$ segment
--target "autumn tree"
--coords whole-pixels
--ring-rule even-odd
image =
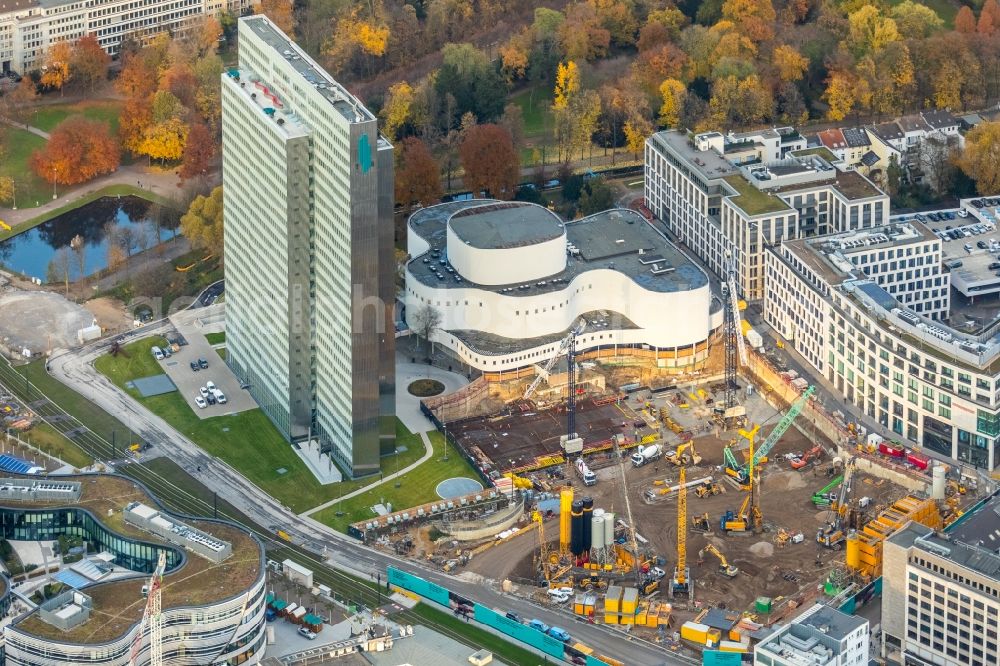
[[[944,23],[934,10],[923,4],[916,3],[911,0],[905,0],[892,8],[890,14],[894,21],[901,36],[906,39],[917,39],[924,38],[941,29]]]
[[[414,90],[405,80],[391,86],[380,114],[383,122],[382,132],[393,141],[398,138],[400,129],[409,121],[411,108],[414,101]]]
[[[642,116],[636,116],[625,122],[624,129],[627,149],[637,158],[643,151],[644,145],[646,140],[653,131],[653,127],[649,120]]]
[[[38,94],[35,84],[29,76],[24,76],[14,90],[0,97],[0,103],[2,110],[2,115],[13,123],[27,126],[33,112],[33,105],[37,98]]]
[[[15,198],[15,182],[13,176],[0,176],[0,204],[6,205],[14,202]]]
[[[975,16],[971,8],[966,5],[962,5],[956,15],[955,20],[955,30],[960,33],[965,34],[971,34],[976,32],[977,24]]]
[[[265,15],[269,19],[290,38],[294,39],[294,25],[293,4],[292,0],[261,0],[258,4],[254,5],[254,13]]]
[[[215,142],[207,126],[202,123],[194,123],[190,128],[185,143],[180,171],[180,176],[185,179],[190,179],[205,175],[211,166],[211,162],[215,155]]]
[[[68,41],[63,41],[53,44],[45,53],[44,62],[40,79],[40,83],[47,88],[60,90],[62,96],[64,86],[69,82],[71,75],[70,63],[73,57],[72,47]]]
[[[722,17],[736,26],[739,31],[758,44],[772,39],[774,35],[774,23],[777,16],[771,0],[725,0],[722,6]]]
[[[709,104],[714,123],[719,127],[747,126],[762,122],[773,115],[773,98],[770,92],[762,83],[757,75],[751,75],[742,80],[732,77],[716,80],[713,85],[711,98]]]
[[[686,90],[684,84],[676,79],[665,79],[660,87],[661,105],[659,111],[659,123],[664,126],[670,128],[677,127],[680,119],[680,115]]]
[[[143,139],[139,146],[139,152],[148,156],[152,159],[157,159],[163,162],[180,160],[184,155],[189,131],[188,125],[178,118],[172,117],[162,122],[154,124],[146,129]]]
[[[223,28],[218,18],[210,15],[204,15],[193,23],[190,27],[187,33],[188,40],[197,50],[198,56],[217,51],[219,40],[223,35]]]
[[[88,119],[82,116],[72,116],[58,125],[51,133],[49,140],[44,147],[34,152],[30,160],[32,169],[36,175],[50,183],[70,185],[86,182],[98,176],[110,173],[117,169],[120,159],[120,150],[106,123]]]
[[[611,33],[602,25],[601,20],[594,6],[588,2],[577,2],[568,6],[566,10],[565,19],[559,27],[559,38],[562,51],[569,60],[591,61],[606,55],[611,43]]]
[[[570,100],[579,91],[580,85],[579,71],[577,65],[573,60],[563,63],[559,63],[556,75],[556,81],[553,99],[553,110],[558,111],[568,109]]]
[[[76,83],[85,88],[88,92],[93,93],[95,86],[106,78],[111,59],[101,46],[94,34],[87,34],[79,39],[73,47],[70,60],[70,76]]]
[[[1000,29],[1000,4],[995,0],[984,0],[981,10],[977,30],[981,35],[992,36]]]
[[[976,183],[977,191],[981,194],[993,194],[1000,190],[1000,122],[985,122],[978,125],[967,134],[965,148],[963,153],[958,162],[959,166],[964,173]]]
[[[122,147],[134,155],[140,154],[142,144],[147,129],[152,123],[152,109],[148,98],[144,97],[128,98],[123,105],[119,115],[118,135]]]
[[[883,49],[890,43],[901,39],[895,22],[892,18],[884,17],[876,6],[866,4],[848,16],[849,29],[846,45],[853,54],[858,57]]]
[[[787,82],[793,82],[801,80],[810,62],[800,54],[798,50],[791,46],[786,44],[782,44],[775,48],[772,55],[772,63],[778,71],[779,80]]]
[[[437,163],[426,144],[416,137],[405,138],[396,153],[395,184],[395,201],[402,204],[409,210],[414,201],[426,206],[438,202],[443,194],[439,168]]]
[[[827,80],[827,86],[823,96],[828,106],[827,118],[834,121],[843,120],[853,109],[857,101],[856,95],[855,80],[849,73],[841,71],[832,71]]]
[[[115,89],[127,98],[132,99],[144,98],[157,89],[157,73],[146,59],[137,54],[127,57],[124,61],[120,72],[115,82]]]
[[[183,235],[195,248],[204,249],[215,254],[221,254],[224,240],[223,203],[223,186],[216,186],[208,196],[199,195],[192,201],[187,211],[180,219],[180,224]]]
[[[520,163],[509,133],[506,129],[498,125],[488,123],[474,127],[466,133],[459,147],[459,154],[464,173],[463,181],[466,187],[474,192],[485,190],[492,196],[499,199],[508,200],[513,198],[520,174]]]

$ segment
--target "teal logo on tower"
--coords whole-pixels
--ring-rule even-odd
[[[365,134],[360,137],[358,144],[358,151],[357,158],[360,164],[362,173],[367,173],[371,167],[372,159],[371,148],[367,133]]]

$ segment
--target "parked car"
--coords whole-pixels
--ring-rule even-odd
[[[207,386],[200,386],[199,389],[200,397],[205,398],[208,396],[209,392],[208,388],[205,387]]]
[[[317,634],[311,631],[306,627],[303,626],[298,629],[298,633],[302,636],[309,640],[313,640],[316,638]]]
[[[203,409],[207,407],[207,403],[204,397],[199,395],[195,399],[195,403],[199,409]]]
[[[518,623],[523,624],[523,620],[516,613],[508,611],[506,614],[506,618]]]
[[[537,619],[533,619],[529,622],[529,626],[534,629],[547,633],[550,627],[543,622]]]
[[[553,626],[549,629],[547,633],[552,637],[565,643],[566,642],[570,641],[571,638],[568,632],[561,628]]]
[[[207,369],[209,366],[208,362],[203,358],[199,358],[197,362],[200,368],[203,369]]]
[[[191,360],[190,365],[191,370],[196,372],[200,370],[200,367],[196,361],[192,361]]]
[[[215,405],[217,401],[215,396],[214,394],[210,392],[205,397],[206,400],[209,405]]]
[[[957,213],[959,217],[963,218],[968,217],[969,213],[966,209],[960,209]]]
[[[976,245],[979,249],[987,249],[987,245],[985,241],[979,240]]]
[[[156,346],[152,346],[150,350],[155,360],[159,361],[164,359],[164,354],[160,347]]]
[[[214,392],[217,390],[217,386],[215,385],[213,381],[210,380],[206,382],[205,386],[209,392]]]
[[[210,397],[214,397],[218,402],[220,404],[227,404],[227,399],[225,395],[221,390],[216,389],[209,393]]]

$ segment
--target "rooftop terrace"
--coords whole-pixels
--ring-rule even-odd
[[[732,174],[738,174],[739,170],[723,157],[713,150],[698,151],[686,133],[675,131],[663,131],[655,134],[651,137],[652,144],[661,148],[668,148],[677,155],[684,159],[690,168],[702,176],[703,180],[716,180]]]
[[[189,552],[183,564],[164,576],[162,605],[164,609],[175,607],[195,607],[228,599],[249,588],[261,574],[262,551],[258,542],[245,531],[233,525],[214,521],[186,519],[186,523],[233,545],[233,555],[221,563],[215,564],[201,556]],[[87,586],[84,591],[93,599],[93,608],[89,619],[66,633],[43,621],[34,612],[15,623],[18,629],[27,633],[56,641],[82,643],[102,643],[120,636],[141,619],[145,605],[141,590],[149,577],[145,574],[132,578]],[[8,505],[19,509],[68,507],[87,509],[107,528],[124,536],[173,548],[170,544],[153,534],[128,524],[123,519],[123,509],[133,501],[155,505],[155,500],[143,489],[124,477],[105,475],[85,475],[59,478],[82,483],[80,502],[36,501],[19,501]]]
[[[790,206],[781,198],[762,191],[749,182],[740,174],[727,176],[725,180],[738,194],[728,200],[739,208],[749,217],[791,210]]]

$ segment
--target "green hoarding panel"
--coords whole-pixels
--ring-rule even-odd
[[[474,619],[507,635],[519,641],[536,648],[547,654],[560,659],[564,658],[564,643],[538,630],[510,619],[490,609],[479,604],[474,604]]]
[[[388,580],[390,585],[395,585],[406,590],[447,607],[449,607],[449,593],[447,589],[418,577],[389,566],[388,571]]]
[[[703,653],[703,666],[740,666],[742,662],[742,654],[733,652],[723,652],[715,650],[705,650]]]

